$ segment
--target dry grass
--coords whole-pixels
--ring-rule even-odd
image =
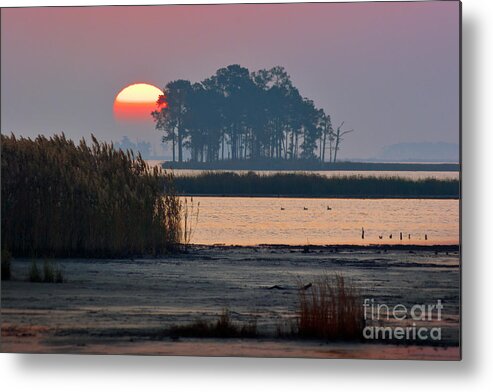
[[[189,202],[186,196],[184,200],[181,204],[181,210],[183,226],[182,233],[182,243],[186,250],[191,242],[192,235],[198,223],[199,214],[200,208],[200,201],[195,205],[193,198],[192,196]]]
[[[344,277],[340,275],[331,276],[327,275],[317,280],[308,290],[303,290],[300,283],[299,298],[299,311],[297,325],[297,331],[299,336],[305,338],[311,338],[335,340],[358,340],[362,338],[362,333],[365,324],[362,304],[360,296],[358,292],[350,282],[346,281]]]
[[[33,260],[30,267],[28,279],[31,282],[41,282],[43,281],[41,273],[37,265],[36,261]]]
[[[16,256],[37,257],[41,256],[58,257],[90,256],[95,257],[123,257],[131,255],[152,255],[164,253],[177,247],[181,238],[181,206],[174,192],[172,177],[156,167],[151,169],[140,155],[134,156],[133,152],[114,149],[111,144],[101,143],[93,136],[91,146],[83,140],[77,145],[63,135],[47,138],[42,136],[32,139],[1,135],[1,242]]]
[[[63,283],[65,279],[61,267],[57,264],[53,262],[48,260],[44,260],[43,265],[42,274],[38,267],[36,261],[32,260],[29,272],[28,279],[31,282],[59,283]]]
[[[186,337],[209,338],[251,338],[257,336],[257,327],[255,322],[240,325],[232,321],[228,310],[225,309],[221,314],[216,321],[212,321],[208,322],[203,320],[198,320],[190,324],[184,325],[173,326],[166,331],[167,334],[173,337]]]
[[[63,283],[64,279],[63,272],[60,266],[59,265],[47,260],[44,261],[43,270],[43,281],[49,283]]]

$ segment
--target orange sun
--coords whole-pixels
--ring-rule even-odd
[[[145,83],[136,83],[123,88],[117,95],[115,99],[113,109],[115,118],[119,120],[130,121],[152,121],[151,112],[157,109],[156,103],[159,97],[163,93],[160,89],[153,85]]]

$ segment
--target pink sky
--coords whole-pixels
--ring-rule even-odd
[[[219,68],[236,62],[252,70],[279,65],[284,66],[303,95],[312,99],[339,123],[344,120],[348,127],[355,129],[343,152],[346,157],[371,157],[384,145],[410,141],[459,143],[459,3],[455,1],[429,2],[242,5],[163,6],[3,9],[1,34],[2,132],[12,131],[29,136],[63,130],[69,136],[76,139],[94,132],[102,138],[118,140],[124,135],[156,141],[159,136],[150,126],[139,129],[124,127],[114,121],[112,114],[113,99],[120,89],[129,83],[146,82],[162,87],[169,81],[181,78],[197,81],[209,76]]]

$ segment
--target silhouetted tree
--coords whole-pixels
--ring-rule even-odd
[[[306,159],[312,160],[316,159],[315,153],[315,149],[317,145],[317,141],[320,137],[321,132],[318,126],[318,116],[319,114],[314,105],[312,101],[305,98],[303,101],[303,104],[301,108],[303,115],[303,120],[302,124],[303,128],[303,142],[301,146],[302,150],[301,158]]]
[[[332,143],[334,139],[333,135],[333,131],[331,121],[331,116],[324,113],[323,109],[318,109],[319,122],[319,126],[321,130],[320,153],[320,159],[322,163],[325,162],[325,157],[327,146],[327,140],[329,145],[329,163],[332,159]]]
[[[221,110],[221,97],[216,91],[208,90],[200,83],[196,83],[192,87],[189,97],[189,109],[185,118],[185,126],[188,130],[189,139],[185,145],[190,149],[192,161],[206,161],[210,162],[218,159],[218,153],[221,136],[222,121]]]
[[[192,84],[185,80],[179,80],[168,83],[157,103],[158,109],[152,113],[156,123],[156,129],[164,131],[163,142],[172,142],[173,160],[175,162],[175,150],[178,149],[178,161],[183,162],[183,148],[189,150],[191,161],[210,162],[221,159],[241,160],[246,159],[298,159],[326,161],[327,143],[329,151],[329,162],[335,162],[343,135],[351,131],[332,130],[331,115],[326,115],[323,109],[317,109],[313,101],[303,97],[294,85],[285,69],[279,66],[250,73],[247,68],[234,64],[217,70],[215,74],[199,83]]]
[[[335,133],[335,138],[334,157],[334,161],[332,162],[336,162],[337,158],[337,152],[338,152],[340,148],[340,144],[343,140],[342,136],[346,134],[354,131],[353,129],[344,131],[341,131],[341,129],[344,124],[344,122],[342,122],[340,126],[337,129]]]
[[[165,131],[165,135],[162,141],[172,141],[173,149],[173,161],[175,161],[175,149],[177,146],[178,152],[178,161],[183,162],[183,144],[186,137],[185,118],[189,101],[188,97],[192,89],[191,82],[184,80],[177,80],[167,84],[163,90],[163,94],[159,99],[157,104],[162,106],[157,111],[151,112],[156,122],[156,128]]]
[[[154,111],[151,114],[156,124],[155,126],[157,130],[160,130],[164,132],[162,139],[162,143],[171,142],[172,146],[172,161],[175,162],[176,160],[176,120],[172,114],[172,112],[167,102],[166,89],[163,89],[163,94],[159,96],[159,97],[156,103],[158,109]]]

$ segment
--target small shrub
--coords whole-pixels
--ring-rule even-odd
[[[45,260],[44,262],[43,271],[44,275],[43,277],[43,281],[49,283],[62,283],[64,280],[63,273],[59,265],[53,263],[49,261]]]
[[[64,277],[63,272],[59,265],[47,260],[44,261],[42,275],[39,269],[35,260],[33,260],[30,267],[28,280],[31,282],[59,283],[64,283]]]
[[[216,321],[207,322],[202,320],[198,320],[188,325],[173,326],[166,331],[170,336],[181,337],[222,338],[249,338],[258,336],[256,322],[249,323],[242,325],[235,324],[230,317],[229,312],[226,308]]]
[[[37,265],[36,261],[33,260],[30,267],[29,274],[29,281],[32,282],[42,282],[42,277]]]
[[[226,308],[219,317],[212,329],[218,336],[230,337],[234,336],[238,334],[238,328],[232,321],[229,312]]]
[[[1,249],[1,280],[10,280],[11,276],[11,255],[9,251],[5,249]]]
[[[360,297],[356,289],[340,275],[325,276],[314,283],[310,288],[306,289],[300,284],[299,296],[298,333],[299,337],[337,340],[358,340],[362,338],[362,332],[365,326],[363,309]]]
[[[258,336],[257,324],[256,320],[245,324],[241,326],[240,332],[240,336],[238,337],[247,338],[253,338]]]
[[[44,263],[43,267],[43,271],[44,277],[42,281],[51,283],[55,281],[55,269],[53,265],[50,261],[45,260]]]

